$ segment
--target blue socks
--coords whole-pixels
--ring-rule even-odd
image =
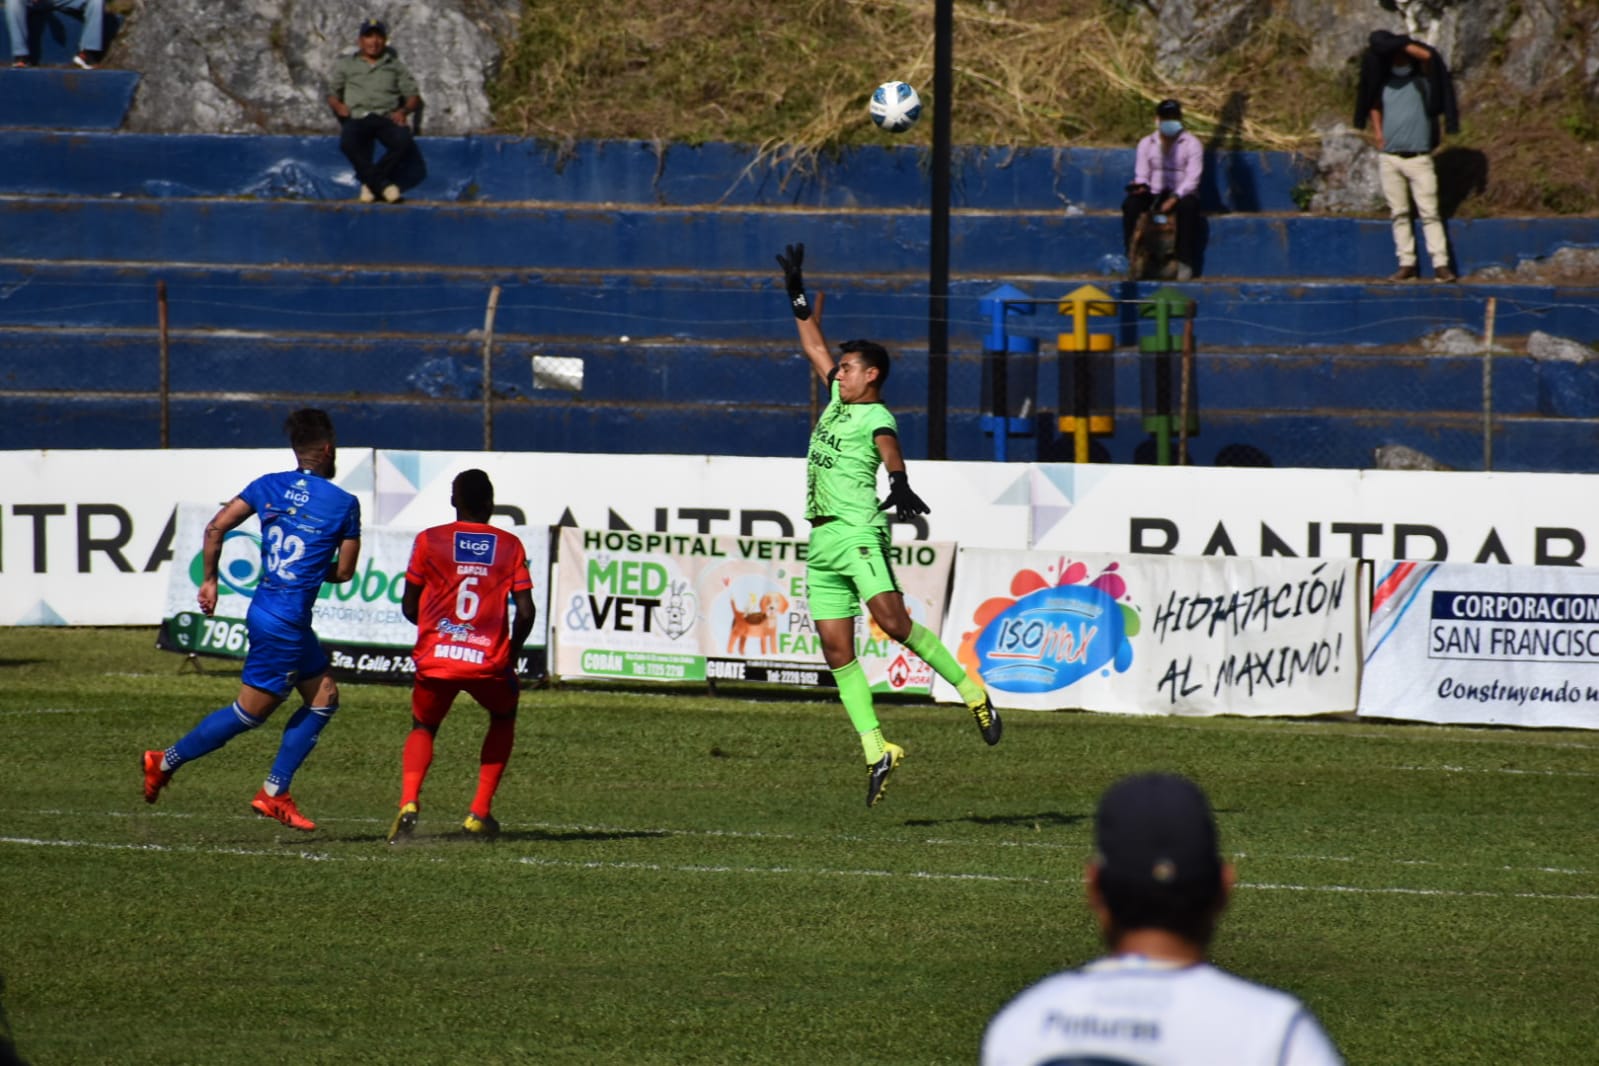
[[[238,703],[234,702],[228,706],[213,711],[164,753],[164,769],[175,770],[184,763],[219,749],[235,736],[259,726],[262,720],[254,718],[244,712]]]
[[[294,714],[285,728],[279,750],[267,777],[264,788],[268,795],[274,796],[288,792],[292,777],[314,748],[321,732],[338,708],[336,704],[331,706],[315,708],[303,705]]]
[[[338,708],[336,704],[328,707],[301,706],[290,719],[284,731],[280,747],[264,786],[267,793],[274,796],[288,791],[292,777],[314,748],[321,732]],[[261,725],[263,720],[251,717],[235,702],[209,714],[164,753],[163,768],[172,772],[187,762],[219,749],[234,737]]]

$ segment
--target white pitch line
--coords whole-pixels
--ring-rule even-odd
[[[735,866],[584,860],[562,860],[524,856],[515,859],[519,864],[548,869],[668,872],[688,874],[728,874],[838,878],[874,878],[1053,886],[1077,886],[1080,881],[972,872],[903,871],[868,869]],[[388,862],[400,858],[396,853],[331,855],[324,852],[215,846],[118,843],[0,836],[0,845],[65,848],[152,853],[284,858],[315,862]],[[1516,899],[1551,901],[1596,901],[1599,895],[1412,888],[1399,886],[1375,887],[1241,882],[1238,887],[1257,890],[1459,898]],[[444,862],[442,856],[427,861]]]
[[[1497,892],[1481,890],[1425,889],[1402,887],[1367,887],[1336,885],[1311,886],[1288,884],[1239,882],[1238,887],[1270,891],[1316,892],[1336,893],[1410,895],[1432,897],[1586,901],[1599,900],[1599,894],[1567,894],[1524,892]]]
[[[547,868],[692,873],[891,878],[903,877],[918,880],[1040,884],[1049,885],[1061,883],[1050,879],[980,873],[939,873],[927,871],[905,871],[854,869],[736,866],[569,860],[555,860],[531,857],[518,859],[519,864]]]
[[[79,714],[102,713],[103,708],[60,708],[47,707],[43,708],[35,708],[0,711],[0,717],[9,717],[29,715]]]
[[[1446,764],[1435,766],[1423,766],[1403,765],[1392,767],[1395,771],[1408,772],[1421,772],[1516,775],[1527,776],[1590,778],[1599,777],[1599,772],[1562,770],[1502,768],[1476,768]]]
[[[778,841],[820,845],[857,844],[1000,849],[1031,849],[1063,852],[1086,859],[1092,849],[1085,832],[1082,842],[1070,843],[1024,840],[966,840],[943,838],[887,839],[846,834],[822,837],[754,830],[696,829],[534,821],[516,823],[517,828],[556,832],[603,834],[632,837],[668,837]],[[1473,870],[1487,869],[1499,872],[1587,876],[1591,872],[1581,868],[1500,866],[1484,868],[1471,864],[1422,859],[1387,858],[1380,860],[1365,857],[1298,853],[1282,854],[1232,852],[1227,856],[1234,861],[1247,859],[1262,862],[1303,862],[1407,866]],[[115,819],[138,819],[153,818],[196,819],[203,815],[160,809],[85,812],[46,808],[20,812],[26,815],[73,818],[100,817]],[[320,818],[319,825],[389,825],[391,818]],[[239,822],[259,823],[260,817],[254,813],[207,816]]]
[[[81,848],[97,850],[192,854],[229,855],[253,857],[279,857],[294,858],[310,861],[337,861],[325,853],[209,846],[95,842],[72,840],[53,840],[19,837],[0,837],[0,844],[8,844],[39,847]]]
[[[1429,724],[1417,722],[1394,722],[1395,727],[1408,727],[1413,730],[1401,737],[1389,732],[1357,731],[1351,723],[1322,721],[1314,719],[1274,720],[1253,719],[1238,723],[1224,719],[1207,719],[1205,726],[1183,721],[1157,721],[1149,715],[1122,715],[1123,719],[1136,718],[1161,727],[1175,730],[1217,732],[1289,732],[1301,734],[1306,739],[1402,741],[1406,743],[1444,743],[1521,745],[1534,749],[1571,749],[1585,751],[1599,750],[1599,745],[1578,740],[1548,738],[1528,730],[1506,731],[1500,734],[1484,733],[1464,734],[1459,731],[1435,734],[1424,731]],[[1326,727],[1313,730],[1310,726]]]

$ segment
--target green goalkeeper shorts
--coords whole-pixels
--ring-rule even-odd
[[[852,618],[860,614],[861,604],[882,593],[900,591],[888,555],[890,540],[887,526],[860,526],[834,521],[814,528],[810,536],[807,555],[807,588],[809,611],[812,620]]]

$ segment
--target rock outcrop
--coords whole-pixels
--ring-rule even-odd
[[[138,0],[109,56],[113,65],[141,71],[142,77],[128,121],[128,129],[147,132],[276,133],[327,132],[334,122],[325,102],[327,77],[337,56],[355,50],[359,24],[371,14],[387,21],[391,45],[418,79],[424,99],[423,129],[434,134],[461,134],[489,129],[492,119],[484,86],[500,62],[500,41],[513,30],[518,0],[411,0],[385,8],[354,0],[319,0],[315,3],[251,0],[220,4],[197,0]]]

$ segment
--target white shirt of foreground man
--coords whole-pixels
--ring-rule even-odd
[[[1103,794],[1096,817],[1096,855],[1086,870],[1089,904],[1099,920],[1110,954],[1078,969],[1049,976],[1023,992],[993,1017],[982,1042],[982,1066],[1337,1066],[1341,1058],[1313,1015],[1296,997],[1231,975],[1206,961],[1209,942],[1236,878],[1232,867],[1222,861],[1208,801],[1195,783],[1174,775],[1150,774],[1123,779]]]

